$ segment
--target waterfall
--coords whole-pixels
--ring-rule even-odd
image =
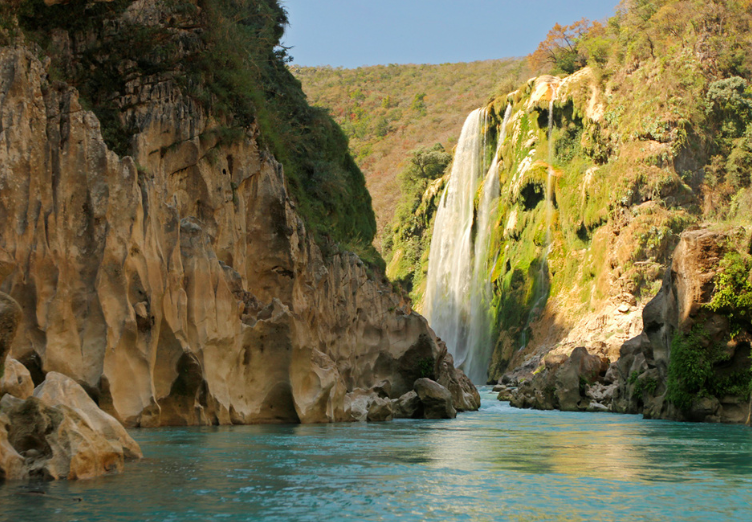
[[[482,143],[481,128],[484,111],[475,110],[468,117],[463,126],[456,149],[449,181],[440,201],[434,225],[429,257],[425,303],[425,314],[433,329],[444,340],[459,366],[467,355],[470,312],[469,296],[472,276],[472,243],[473,203],[482,167],[481,150]]]
[[[493,224],[492,220],[496,213],[500,189],[498,172],[501,149],[506,137],[506,128],[512,112],[512,107],[510,103],[506,109],[499,135],[496,151],[483,183],[477,216],[472,285],[470,297],[471,317],[469,336],[469,349],[465,359],[462,363],[463,370],[476,382],[485,383],[493,346],[491,336],[491,303],[493,298],[491,280],[489,276],[489,266],[495,265],[496,255],[492,259],[490,250]]]
[[[446,343],[455,360],[473,382],[485,383],[492,347],[490,333],[490,307],[492,295],[487,269],[491,236],[492,217],[495,212],[499,194],[498,166],[500,149],[505,138],[507,124],[513,110],[508,105],[501,129],[495,156],[485,176],[485,156],[487,113],[484,109],[473,111],[464,124],[456,151],[448,185],[441,199],[437,213],[430,250],[425,303],[426,316],[436,332]],[[473,243],[474,199],[481,181],[482,185],[476,223],[476,237]]]

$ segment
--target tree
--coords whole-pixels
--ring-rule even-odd
[[[411,109],[412,109],[424,115],[426,111],[426,105],[424,100],[426,96],[426,93],[416,93],[412,101],[411,105]]]
[[[546,39],[540,43],[537,49],[529,58],[530,68],[539,72],[548,68],[552,68],[556,72],[572,73],[585,65],[586,57],[578,50],[578,42],[590,28],[590,21],[585,18],[565,27],[557,23],[549,32]]]

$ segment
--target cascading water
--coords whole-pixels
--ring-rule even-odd
[[[463,370],[476,382],[486,382],[487,372],[493,346],[491,336],[491,314],[492,288],[488,267],[495,265],[495,258],[490,260],[490,246],[492,234],[492,218],[496,213],[500,189],[498,172],[501,149],[506,137],[506,128],[512,113],[512,104],[507,106],[501,127],[495,154],[484,180],[477,216],[472,286],[470,298],[471,304],[471,319],[469,335],[469,349],[465,359],[462,363]]]
[[[481,127],[484,111],[474,110],[465,121],[456,149],[449,181],[441,198],[434,225],[430,250],[425,299],[425,314],[436,333],[444,340],[458,365],[464,360],[468,351],[468,337],[471,312],[469,298],[472,274],[472,246],[473,202],[482,167],[482,144]]]
[[[486,176],[484,164],[487,114],[484,110],[473,111],[465,122],[456,151],[448,185],[439,203],[430,250],[425,303],[426,315],[437,334],[444,339],[456,362],[474,382],[485,382],[492,347],[490,336],[490,313],[491,291],[487,270],[491,220],[499,193],[498,167],[500,147],[504,140],[507,123],[511,114],[511,105],[506,112],[500,135],[496,153]],[[483,184],[477,218],[476,238],[473,245],[474,198],[481,180]]]

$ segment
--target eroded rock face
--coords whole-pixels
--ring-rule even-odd
[[[11,344],[14,339],[18,325],[21,321],[22,314],[21,309],[17,302],[8,295],[0,291],[0,378],[2,378],[4,372],[6,357],[9,353],[11,349]]]
[[[121,472],[125,460],[134,460],[143,457],[140,448],[116,420],[99,409],[82,388],[71,379],[51,371],[44,383],[35,389],[34,396],[24,400],[6,394],[0,401],[0,480],[25,479],[76,479],[91,478],[110,472]]]
[[[212,129],[220,126],[166,78],[132,79],[123,95],[123,118],[135,132],[132,157],[120,158],[106,148],[96,116],[82,109],[75,89],[47,82],[45,69],[33,54],[20,48],[0,50],[0,250],[0,289],[16,298],[24,311],[11,355],[21,361],[36,361],[40,375],[58,372],[82,385],[103,409],[128,426],[188,425],[273,422],[330,422],[346,420],[345,395],[388,380],[392,399],[410,391],[424,361],[439,365],[443,350],[424,319],[404,306],[387,285],[373,280],[359,257],[345,252],[325,257],[308,234],[287,193],[282,166],[257,146],[257,130],[249,129],[245,139],[223,145]],[[460,372],[446,370],[443,374],[459,409],[474,409],[477,392]]]
[[[34,391],[34,385],[30,373],[24,365],[8,356],[5,360],[5,373],[0,379],[0,398],[6,394],[9,394],[20,399],[25,399],[31,396]]]
[[[714,378],[722,378],[736,371],[749,372],[750,343],[743,336],[739,342],[729,342],[729,322],[722,314],[713,312],[705,306],[711,302],[714,290],[714,280],[721,261],[727,251],[727,236],[723,233],[706,229],[684,232],[673,256],[671,267],[666,271],[661,289],[654,299],[646,305],[643,314],[644,334],[624,344],[618,365],[619,375],[619,391],[614,402],[614,409],[621,412],[642,413],[647,418],[660,418],[701,422],[719,422],[744,424],[750,414],[744,397],[735,396],[713,397],[698,397],[686,410],[679,410],[668,400],[667,391],[668,369],[671,358],[672,341],[677,333],[686,333],[698,326],[707,336],[707,349],[711,350],[715,346],[723,346],[726,357],[719,368],[714,368]]]

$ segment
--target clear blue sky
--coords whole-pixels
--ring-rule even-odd
[[[555,23],[568,24],[585,17],[595,21],[613,15],[619,0],[281,0],[289,13],[290,23],[283,41],[286,46],[295,46],[290,52],[296,64],[309,66],[326,65],[350,67],[394,63],[432,63],[461,62],[519,56],[531,53]]]

